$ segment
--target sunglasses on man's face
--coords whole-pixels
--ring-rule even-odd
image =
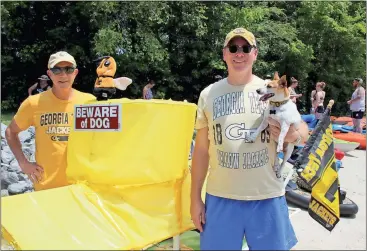
[[[58,75],[62,73],[63,72],[65,72],[67,74],[72,74],[74,72],[75,68],[73,67],[68,66],[66,67],[56,67],[49,69],[51,70],[53,74]]]
[[[241,52],[241,51],[245,53],[250,53],[253,47],[254,48],[256,47],[249,45],[245,45],[241,47],[242,46],[233,45],[229,45],[228,48],[230,53],[234,53]]]

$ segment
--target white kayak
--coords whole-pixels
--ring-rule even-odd
[[[339,139],[334,138],[334,148],[335,148],[343,152],[347,152],[355,150],[358,146],[359,148],[360,143],[347,141]]]

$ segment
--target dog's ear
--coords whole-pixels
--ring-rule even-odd
[[[287,87],[287,82],[286,75],[283,75],[280,79],[279,84],[284,87]]]
[[[273,80],[279,80],[279,78],[280,80],[279,75],[277,71],[274,73],[274,76]]]

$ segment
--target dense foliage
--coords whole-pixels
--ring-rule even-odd
[[[27,89],[45,72],[49,55],[59,50],[67,50],[76,58],[80,72],[76,80],[75,88],[91,93],[96,75],[93,60],[102,55],[112,55],[116,60],[119,66],[115,77],[124,76],[132,78],[134,83],[124,92],[118,92],[116,97],[140,98],[142,89],[148,78],[154,79],[157,84],[155,91],[158,98],[181,100],[185,99],[191,102],[196,102],[201,90],[214,81],[215,74],[226,75],[226,68],[222,58],[221,50],[225,35],[233,28],[242,26],[247,28],[257,36],[259,47],[259,56],[253,73],[262,77],[275,71],[297,78],[301,82],[297,91],[304,94],[299,103],[299,109],[304,113],[308,112],[310,105],[309,97],[316,81],[326,81],[327,100],[332,98],[336,100],[335,114],[344,114],[348,112],[347,101],[353,91],[351,85],[352,79],[356,77],[366,78],[366,11],[365,2],[328,2],[288,2],[284,1],[266,2],[162,2],[155,1],[137,2],[1,2],[1,53],[2,109],[16,109],[27,94]]]

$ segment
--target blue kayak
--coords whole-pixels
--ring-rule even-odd
[[[317,121],[314,114],[304,114],[306,115],[301,115],[302,120],[308,124],[309,129],[311,129],[315,128],[315,127],[317,123]]]
[[[344,133],[352,132],[353,130],[353,126],[344,125],[336,124],[332,124],[332,127],[333,131],[337,131],[346,132]],[[361,132],[364,134],[366,134],[366,129],[365,129]]]
[[[308,124],[315,120],[315,115],[313,114],[304,114],[306,115],[301,115],[302,120],[306,122]]]

